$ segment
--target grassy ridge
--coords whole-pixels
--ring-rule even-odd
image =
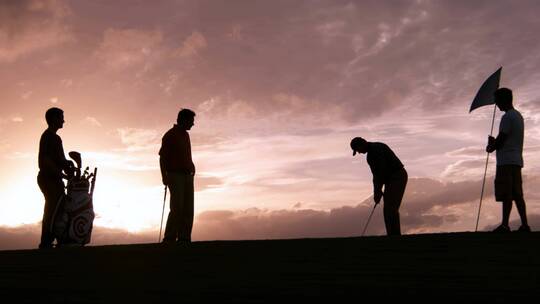
[[[175,302],[206,300],[224,302],[272,302],[296,299],[318,299],[346,301],[347,297],[360,300],[374,297],[401,300],[405,298],[449,300],[466,299],[490,299],[501,300],[540,295],[540,233],[499,235],[488,233],[454,233],[444,234],[413,235],[401,237],[379,237],[289,240],[195,242],[190,247],[180,246],[164,247],[158,244],[103,246],[49,250],[0,251],[0,298],[15,298],[19,303],[43,301],[54,302],[125,302],[130,303]]]

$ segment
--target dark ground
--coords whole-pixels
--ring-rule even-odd
[[[96,303],[148,303],[205,301],[210,302],[272,302],[298,300],[321,300],[332,303],[361,302],[376,297],[377,302],[390,299],[402,302],[406,300],[433,300],[440,302],[481,300],[486,303],[498,303],[528,297],[537,303],[540,292],[540,232],[527,234],[464,233],[413,235],[401,237],[376,237],[296,240],[195,242],[188,247],[182,246],[164,247],[157,244],[108,246],[43,250],[0,251],[0,298],[2,303]]]

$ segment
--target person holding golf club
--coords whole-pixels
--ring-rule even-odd
[[[159,152],[160,158],[160,165],[163,184],[170,190],[170,210],[167,221],[163,241],[164,244],[189,244],[191,240],[194,212],[194,183],[195,167],[192,159],[190,137],[187,131],[193,127],[195,114],[192,110],[187,109],[183,109],[178,112],[177,123],[171,129],[166,132],[162,139],[162,145]]]
[[[511,90],[507,88],[500,88],[495,93],[495,103],[499,110],[505,112],[501,119],[500,124],[499,133],[496,138],[489,136],[486,151],[489,153],[496,151],[496,162],[495,193],[496,201],[502,202],[502,224],[496,228],[493,232],[510,232],[509,219],[512,208],[512,201],[515,202],[521,221],[521,225],[518,230],[521,232],[530,232],[531,230],[528,224],[526,212],[526,205],[523,196],[521,170],[523,166],[523,156],[522,156],[524,137],[524,121],[522,116],[513,106],[513,95]]]
[[[405,190],[408,179],[408,175],[402,163],[392,150],[386,144],[377,142],[369,142],[360,137],[356,137],[351,140],[350,145],[353,151],[353,157],[357,153],[367,154],[366,158],[373,175],[373,197],[376,205],[380,203],[381,199],[384,198],[384,218],[387,235],[401,235],[399,210]]]
[[[64,190],[65,186],[62,179],[67,177],[73,169],[73,163],[66,159],[61,138],[56,132],[63,127],[64,122],[64,111],[58,108],[54,107],[46,110],[45,117],[48,127],[41,136],[39,146],[38,160],[39,172],[37,178],[38,185],[45,198],[44,211],[42,221],[42,226],[41,241],[39,245],[40,249],[53,248],[53,243],[55,238],[52,231],[52,225],[54,218],[54,214],[61,197],[66,194]]]

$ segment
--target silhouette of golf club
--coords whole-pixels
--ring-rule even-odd
[[[81,170],[82,164],[81,154],[78,152],[74,151],[70,151],[68,154],[71,159],[76,162],[77,168],[77,176],[80,177]]]

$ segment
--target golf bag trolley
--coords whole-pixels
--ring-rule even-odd
[[[83,246],[90,242],[93,225],[93,221],[95,216],[93,208],[93,194],[97,172],[97,168],[95,168],[93,173],[89,174],[89,167],[86,167],[85,171],[81,173],[82,163],[80,152],[69,152],[69,157],[75,161],[76,167],[67,174],[67,193],[61,197],[54,214],[54,218],[52,226],[52,231],[56,238],[58,245],[78,245]]]

